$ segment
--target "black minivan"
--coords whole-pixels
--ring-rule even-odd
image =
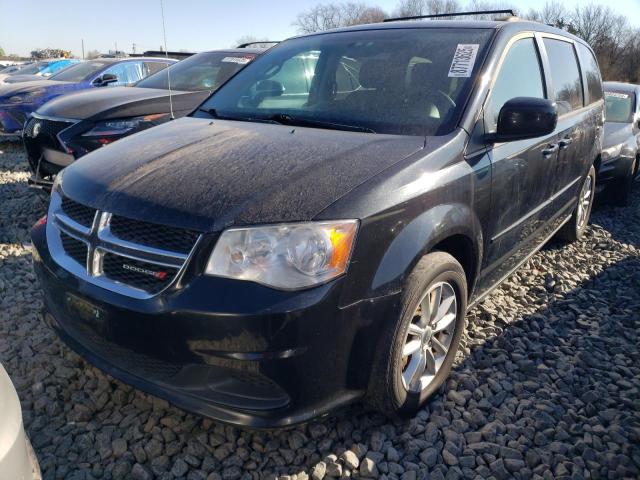
[[[285,40],[247,66],[201,105],[196,113],[131,136],[81,158],[56,177],[48,214],[32,229],[35,268],[45,293],[46,320],[75,351],[114,377],[190,411],[230,423],[267,429],[302,422],[359,399],[387,414],[413,414],[439,389],[450,371],[463,334],[466,309],[480,301],[555,234],[568,241],[579,239],[588,224],[602,144],[604,94],[595,55],[585,42],[559,29],[515,19],[508,21],[399,21],[346,28]]]

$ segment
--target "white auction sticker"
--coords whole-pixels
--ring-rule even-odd
[[[453,58],[448,75],[448,77],[470,77],[472,72],[479,47],[479,44],[458,44],[455,52]]]
[[[252,58],[246,57],[226,57],[222,59],[222,62],[234,63],[241,64],[246,64],[250,62]]]
[[[625,99],[629,98],[629,94],[620,93],[616,92],[605,92],[605,96],[608,97],[612,97],[616,98]]]

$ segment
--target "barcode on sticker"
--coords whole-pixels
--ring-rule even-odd
[[[226,57],[222,59],[222,62],[233,63],[242,64],[246,64],[250,62],[252,58],[246,57]]]
[[[449,72],[448,77],[470,77],[474,66],[479,46],[479,44],[458,44],[455,51]]]

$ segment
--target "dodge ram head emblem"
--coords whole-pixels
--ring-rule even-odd
[[[36,122],[33,126],[31,137],[33,138],[37,137],[40,132],[41,128],[41,122]]]

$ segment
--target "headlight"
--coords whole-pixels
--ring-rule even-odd
[[[602,150],[602,160],[607,160],[615,158],[619,156],[621,152],[622,146],[622,144],[614,146]]]
[[[97,123],[92,129],[84,133],[82,136],[111,136],[122,135],[133,130],[151,127],[169,120],[171,114],[153,114],[144,116],[120,119],[109,120]]]
[[[55,192],[60,188],[62,184],[63,176],[65,170],[63,168],[62,170],[58,172],[55,176],[52,186],[51,193]]]
[[[208,261],[205,273],[210,275],[252,281],[275,288],[287,290],[301,289],[321,284],[339,276],[346,271],[351,255],[358,226],[358,220],[341,220],[339,221],[314,222],[228,229],[222,233]]]
[[[42,90],[36,90],[38,91],[27,92],[29,93],[15,95],[9,98],[9,103],[15,104],[24,103],[28,103],[32,101],[42,93]]]

